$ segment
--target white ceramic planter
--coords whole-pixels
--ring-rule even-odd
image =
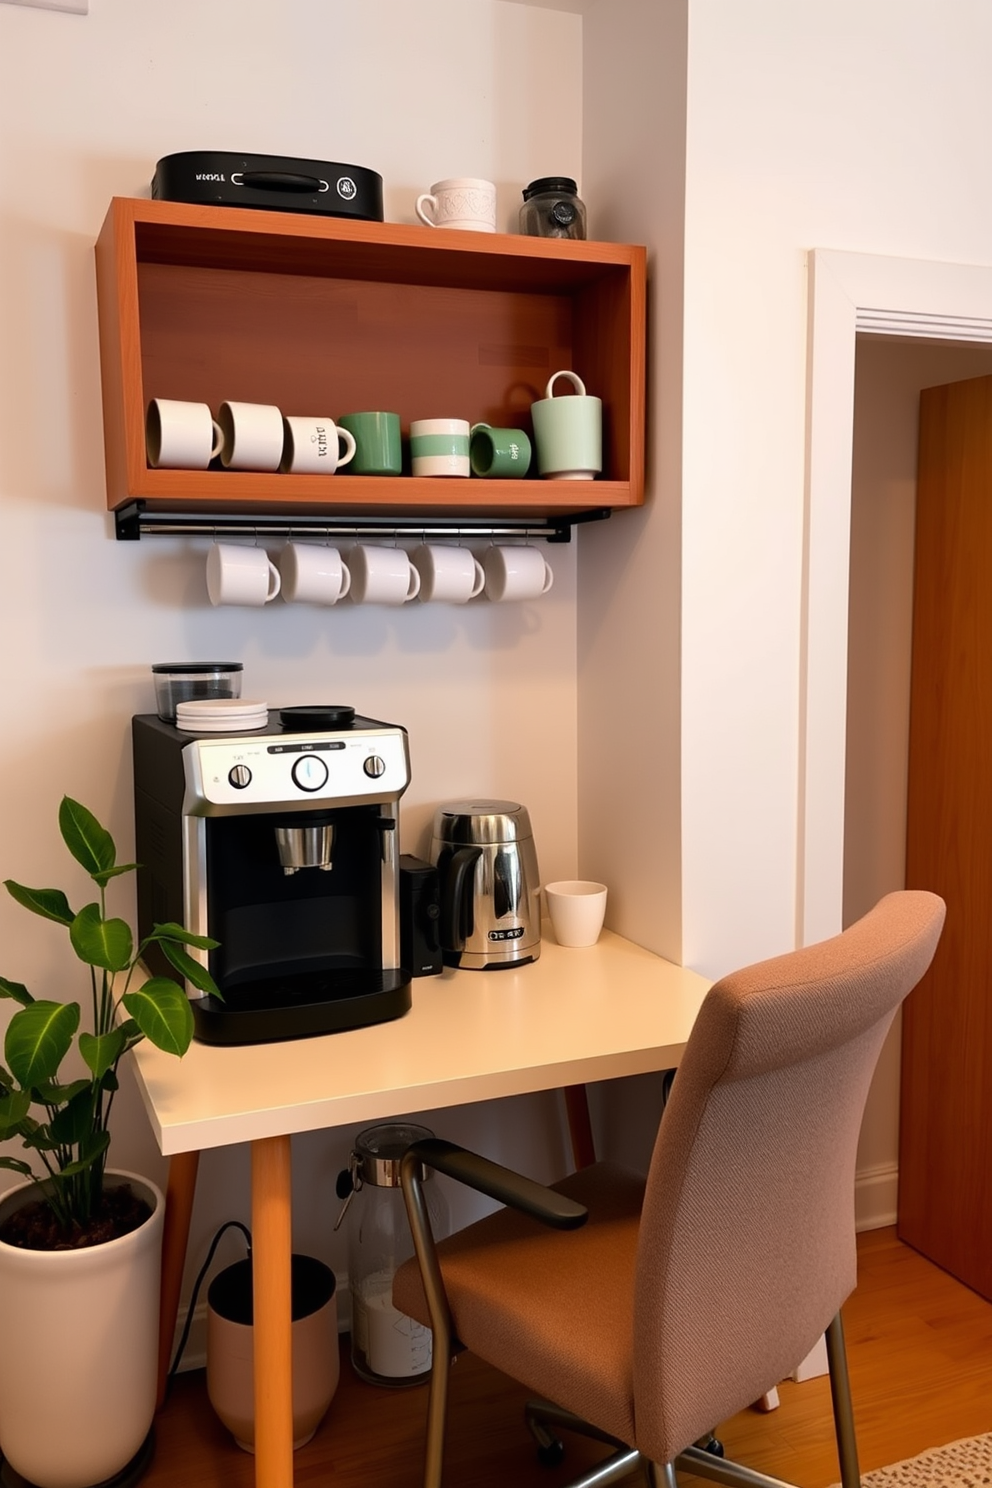
[[[159,1324],[161,1252],[164,1200],[159,1188],[140,1175],[114,1171],[107,1180],[126,1181],[152,1205],[152,1217],[132,1234],[96,1247],[60,1252],[31,1251],[0,1243],[0,1452],[17,1473],[40,1488],[88,1488],[118,1474],[137,1454],[149,1432],[155,1412]],[[27,1182],[0,1198],[0,1221],[34,1197],[34,1186]]]

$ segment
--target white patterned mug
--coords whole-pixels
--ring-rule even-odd
[[[289,416],[283,418],[284,444],[279,470],[284,473],[334,474],[337,469],[349,463],[355,456],[356,442],[352,432],[337,426],[329,417],[319,418]]]
[[[415,477],[468,477],[470,473],[470,426],[467,420],[453,419],[421,419],[410,422],[410,435],[411,474]]]
[[[431,227],[492,232],[496,231],[496,188],[493,182],[477,178],[450,178],[435,183],[429,191],[416,198],[416,213],[423,223]]]

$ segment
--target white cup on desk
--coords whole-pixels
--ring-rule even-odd
[[[545,886],[545,895],[555,937],[559,945],[570,947],[589,947],[597,941],[603,925],[607,900],[607,885],[592,881],[573,880],[553,882]]]

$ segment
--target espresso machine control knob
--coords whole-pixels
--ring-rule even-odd
[[[252,777],[251,770],[245,764],[239,764],[232,767],[229,773],[228,778],[231,786],[237,789],[244,789],[250,784]]]
[[[329,774],[327,765],[320,757],[310,754],[304,754],[293,764],[291,772],[293,781],[300,789],[310,792],[319,790],[326,782]]]
[[[372,778],[380,778],[384,773],[386,768],[385,763],[381,757],[376,755],[371,755],[364,760],[363,767],[365,774]]]

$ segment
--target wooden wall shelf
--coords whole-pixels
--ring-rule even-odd
[[[111,511],[139,500],[145,510],[404,514],[443,517],[464,513],[553,517],[641,505],[644,498],[645,251],[642,247],[477,233],[115,197],[97,241],[96,254],[108,500]],[[206,401],[214,411],[226,399],[275,403],[287,414],[328,415],[378,408],[399,412],[405,435],[414,417],[450,417],[530,428],[529,404],[543,395],[549,375],[562,368],[573,368],[604,404],[604,473],[596,482],[433,479],[320,476],[150,469],[146,461],[144,427],[146,404],[155,397]]]

